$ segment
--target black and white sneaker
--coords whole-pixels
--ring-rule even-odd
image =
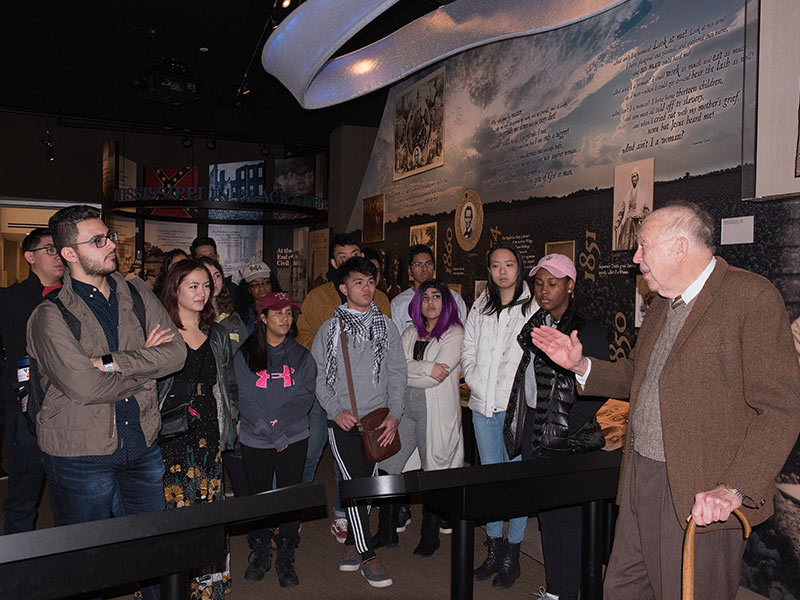
[[[400,533],[405,532],[407,527],[411,522],[411,510],[410,505],[406,504],[402,504],[399,509],[397,517],[396,528],[396,532]]]

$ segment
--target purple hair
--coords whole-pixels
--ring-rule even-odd
[[[429,335],[438,341],[452,326],[463,326],[458,314],[458,308],[450,290],[445,283],[437,279],[429,279],[419,286],[408,306],[408,312],[420,337],[427,337],[426,321],[421,312],[421,307],[426,290],[433,288],[440,292],[442,296],[442,309],[436,324]]]

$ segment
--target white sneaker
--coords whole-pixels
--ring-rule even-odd
[[[331,523],[330,530],[331,532],[339,543],[344,543],[347,537],[347,519],[344,517],[340,517],[334,519]]]
[[[537,592],[530,592],[541,600],[559,600],[559,596],[547,592],[545,586],[540,586]]]

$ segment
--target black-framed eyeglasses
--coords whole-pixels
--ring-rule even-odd
[[[47,256],[55,256],[59,253],[54,245],[49,244],[44,246],[36,248],[31,249],[30,252],[34,252],[43,250]]]
[[[270,281],[266,281],[264,282],[253,282],[248,284],[249,288],[252,289],[265,288],[271,286],[271,282]]]
[[[421,267],[433,268],[434,264],[432,261],[421,262],[417,261],[419,262],[415,262],[411,263],[411,266],[415,268],[423,268]]]
[[[113,231],[109,231],[107,234],[97,235],[86,241],[82,242],[78,242],[70,245],[71,246],[76,246],[85,244],[94,243],[97,248],[102,248],[106,246],[109,240],[116,243],[118,238],[118,232]]]

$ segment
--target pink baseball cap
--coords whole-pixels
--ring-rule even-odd
[[[531,269],[528,276],[531,277],[540,269],[544,268],[554,276],[558,278],[567,277],[576,282],[576,269],[573,261],[563,254],[554,253],[545,256],[540,259],[536,266]]]
[[[287,294],[283,292],[273,292],[262,297],[257,306],[257,313],[260,314],[264,309],[275,310],[280,310],[288,306],[292,306],[292,308],[300,311],[300,306],[293,302]]]

